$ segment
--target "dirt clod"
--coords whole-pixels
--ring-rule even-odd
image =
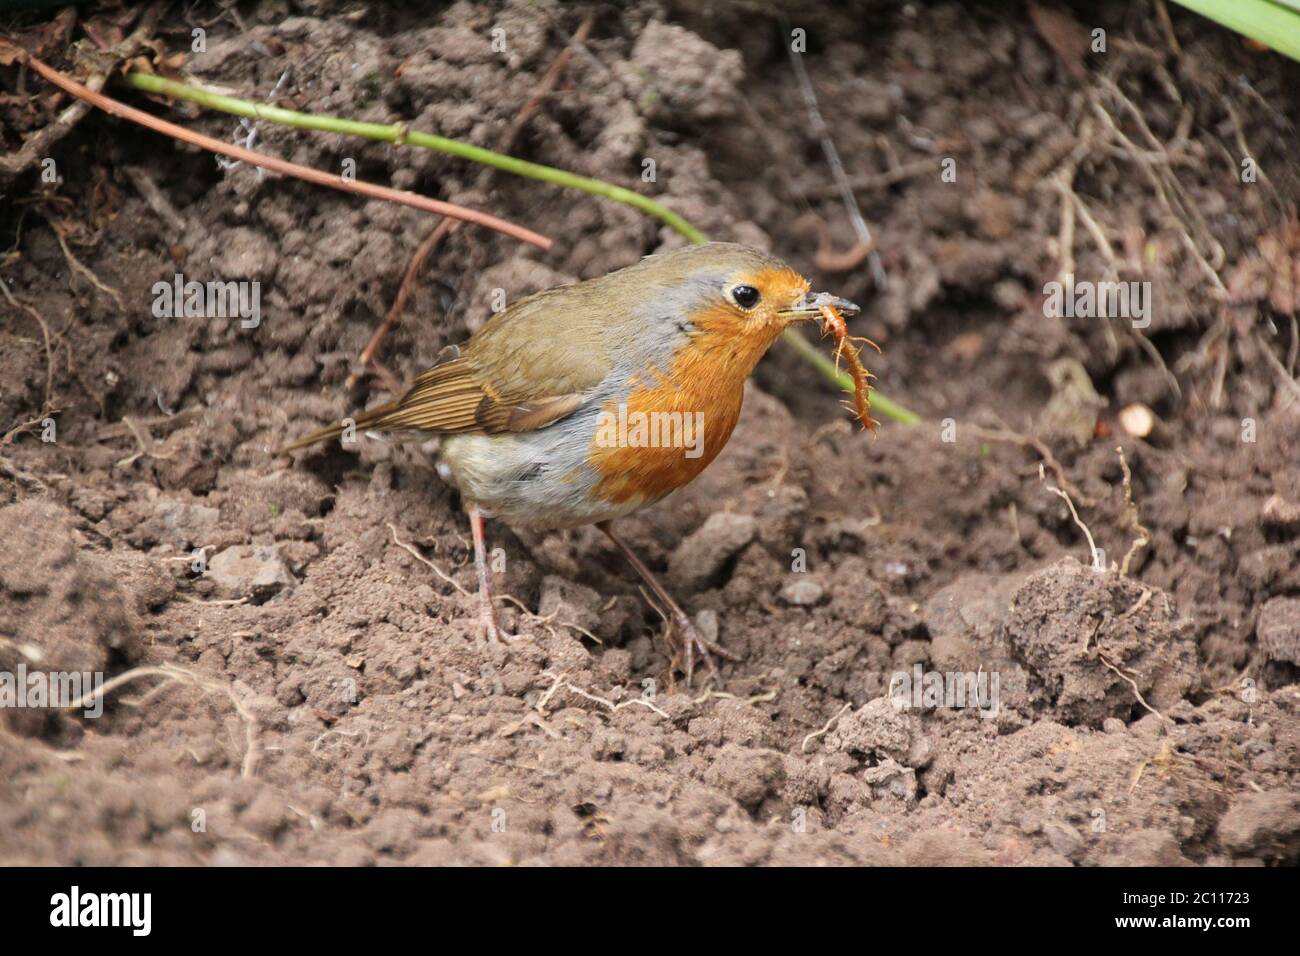
[[[1266,602],[1261,609],[1256,629],[1261,649],[1268,660],[1300,665],[1300,598],[1275,597]]]
[[[675,587],[684,590],[695,590],[714,582],[729,561],[752,541],[758,532],[758,524],[753,516],[720,512],[710,516],[700,528],[681,542],[671,555],[669,562],[669,578]]]
[[[1031,687],[1063,720],[1100,725],[1105,718],[1129,716],[1142,711],[1139,693],[1154,710],[1168,709],[1200,686],[1195,644],[1188,638],[1189,625],[1177,618],[1167,597],[1109,572],[1096,572],[1069,558],[1029,577],[1014,596],[1006,627],[1009,644],[1032,671]]]
[[[1296,819],[1300,807],[1300,795],[1294,792],[1269,792],[1243,794],[1234,801],[1218,823],[1218,834],[1225,847],[1236,854],[1271,860],[1293,859],[1300,846],[1300,820]]]
[[[208,562],[207,577],[222,596],[229,598],[250,597],[260,602],[296,585],[296,580],[278,550],[272,546],[250,546],[238,545],[219,552]]]

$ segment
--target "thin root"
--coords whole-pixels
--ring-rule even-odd
[[[1064,500],[1075,523],[1083,532],[1087,540],[1090,550],[1092,566],[1095,570],[1105,571],[1104,555],[1097,547],[1091,532],[1087,525],[1081,520],[1073,502],[1068,493],[1057,487],[1047,483],[1043,463],[1039,463],[1039,479],[1049,491],[1060,497]]]
[[[1122,560],[1119,571],[1121,577],[1126,577],[1132,560],[1138,551],[1148,546],[1151,540],[1150,531],[1141,523],[1138,508],[1133,498],[1132,483],[1132,475],[1122,447],[1116,447],[1123,475],[1124,509],[1129,522],[1137,536]]]
[[[567,681],[567,674],[561,673],[555,677],[552,685],[539,699],[535,707],[538,713],[545,716],[547,703],[561,690],[566,690],[580,697],[608,708],[612,712],[616,712],[624,708],[635,705],[644,707],[666,719],[670,719],[669,714],[644,698],[636,697],[617,703],[598,696],[575,686]]]
[[[241,777],[248,778],[254,775],[261,750],[258,739],[259,722],[255,714],[247,708],[235,693],[232,687],[173,664],[165,663],[160,665],[137,667],[118,675],[64,707],[63,710],[76,710],[85,708],[92,702],[125,685],[146,677],[160,677],[166,682],[173,682],[197,688],[209,694],[225,695],[245,726],[246,748],[241,767]],[[145,699],[150,699],[153,695],[149,693]]]
[[[805,736],[801,745],[801,752],[807,753],[809,744],[814,740],[826,735],[843,715],[851,709],[852,703],[846,703],[836,714],[831,717],[821,729]]]
[[[450,585],[463,595],[469,597],[469,592],[434,563],[422,555],[411,545],[399,539],[395,526],[391,523],[387,523],[395,544],[404,549],[420,562],[430,568],[441,580]]]
[[[1122,671],[1102,653],[1098,651],[1099,658],[1105,666],[1130,685],[1140,705],[1150,713],[1161,719],[1166,731],[1172,723],[1170,720],[1150,705],[1144,698],[1133,679]]]

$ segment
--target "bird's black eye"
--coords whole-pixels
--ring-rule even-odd
[[[759,303],[761,297],[759,291],[751,285],[737,285],[731,291],[731,295],[735,303],[742,308],[747,310],[752,309]]]

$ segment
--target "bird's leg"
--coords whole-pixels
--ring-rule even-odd
[[[718,680],[718,670],[713,657],[717,655],[736,662],[739,658],[722,648],[705,640],[685,612],[653,573],[640,559],[627,543],[613,531],[610,522],[601,522],[596,525],[623,554],[628,561],[670,613],[674,630],[681,635],[683,663],[687,686],[691,685],[696,653],[703,660],[711,677]]]
[[[480,610],[480,622],[484,635],[489,643],[505,643],[497,622],[492,593],[492,588],[487,559],[483,514],[476,506],[467,503],[466,507],[471,526],[475,557],[475,566],[478,583]]]

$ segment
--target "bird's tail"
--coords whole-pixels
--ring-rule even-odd
[[[279,455],[327,441],[342,435],[349,426],[359,430],[363,430],[382,423],[383,419],[397,408],[397,402],[391,402],[374,408],[338,423],[321,428],[297,439],[277,449],[273,454]]]

